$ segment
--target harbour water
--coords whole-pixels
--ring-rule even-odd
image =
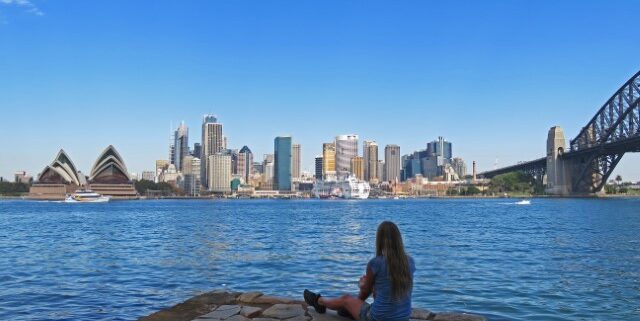
[[[394,220],[402,230],[407,250],[415,259],[417,268],[413,297],[414,306],[439,311],[466,311],[485,315],[491,320],[640,320],[640,199],[534,199],[530,205],[517,205],[510,199],[452,200],[422,200],[330,201],[305,200],[285,201],[257,200],[235,201],[134,201],[99,204],[73,204],[21,201],[0,201],[0,320],[132,320],[178,303],[196,294],[218,288],[234,290],[257,290],[271,294],[298,297],[305,287],[329,295],[357,291],[357,279],[364,271],[366,262],[373,256],[376,226],[383,220]]]

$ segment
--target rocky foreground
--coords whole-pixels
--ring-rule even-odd
[[[324,314],[317,314],[313,308],[309,308],[304,301],[296,300],[287,298],[264,295],[260,292],[240,292],[215,291],[202,294],[169,308],[139,319],[143,321],[245,321],[253,320],[258,321],[350,321],[350,319],[338,316],[334,311],[328,311]],[[483,316],[461,313],[435,313],[428,310],[415,308],[412,312],[411,320],[460,321],[487,321]]]

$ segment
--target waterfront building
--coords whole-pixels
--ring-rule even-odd
[[[453,159],[451,165],[459,178],[462,178],[466,176],[466,164],[461,158],[457,157]]]
[[[338,135],[335,140],[335,158],[336,174],[338,178],[344,178],[348,176],[350,172],[351,162],[351,158],[358,156],[358,135]]]
[[[200,196],[201,186],[200,176],[201,170],[201,161],[198,157],[189,156],[185,158],[185,169],[181,178],[181,187],[186,195],[195,197]]]
[[[14,178],[14,182],[17,183],[30,184],[33,180],[32,176],[28,175],[27,175],[26,171],[19,171],[15,173]]]
[[[385,146],[385,176],[387,181],[400,181],[401,178],[400,173],[401,167],[400,146],[392,144]]]
[[[364,180],[369,181],[378,181],[378,144],[374,141],[364,141],[363,148],[364,174]]]
[[[274,143],[274,188],[281,191],[292,191],[292,136],[280,136],[275,138]]]
[[[207,170],[208,176],[208,184],[210,192],[219,193],[226,193],[231,192],[230,183],[232,178],[231,169],[231,155],[219,152],[208,157],[207,165],[210,168]]]
[[[299,181],[301,177],[301,145],[299,144],[293,144],[292,147],[292,177],[293,181]]]
[[[155,181],[155,175],[156,175],[154,171],[143,171],[142,174],[142,180],[145,180],[153,182]]]
[[[253,154],[249,148],[245,144],[242,148],[238,154],[237,171],[238,176],[242,178],[246,185],[249,181],[250,177],[252,173],[253,165]]]
[[[184,157],[188,156],[189,154],[188,131],[188,127],[182,122],[179,127],[175,130],[174,135],[174,151],[173,156],[172,163],[175,164],[178,171],[183,171],[184,164],[183,161]]]
[[[427,143],[427,154],[430,156],[439,156],[443,158],[446,163],[450,163],[452,158],[452,143],[447,141],[442,137],[438,137],[438,139],[431,142]]]
[[[83,188],[86,184],[86,178],[76,168],[74,164],[62,148],[52,162],[43,169],[38,176],[36,182],[30,187],[29,198],[34,199],[59,200],[63,200],[68,193],[73,193],[76,189]]]
[[[323,178],[323,158],[322,156],[319,156],[315,157],[315,179],[320,180],[324,179]]]
[[[323,143],[323,165],[322,170],[323,168],[323,173],[322,177],[324,178],[335,175],[336,169],[336,147],[335,143]]]
[[[208,171],[209,167],[208,162],[210,156],[220,152],[224,149],[223,128],[223,124],[218,122],[217,116],[208,114],[203,116],[202,131],[202,138],[201,157],[204,161],[201,167],[201,181],[205,187],[208,187],[209,178]]]
[[[139,197],[137,193],[123,159],[114,146],[110,145],[98,156],[91,170],[88,182],[90,187],[94,192],[117,199],[131,199]]]
[[[353,175],[358,179],[360,180],[364,180],[364,162],[363,157],[358,156],[351,158],[351,165],[350,170]]]

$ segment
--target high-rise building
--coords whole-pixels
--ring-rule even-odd
[[[253,154],[249,148],[245,144],[242,148],[238,154],[237,174],[244,179],[244,182],[248,184],[249,183],[249,179],[252,173],[253,165]]]
[[[335,140],[336,146],[336,173],[339,178],[343,178],[349,175],[350,171],[351,163],[351,158],[358,156],[358,135],[338,135]]]
[[[301,145],[299,144],[293,144],[292,147],[292,179],[295,181],[299,181],[301,176]]]
[[[385,174],[385,163],[383,160],[379,160],[378,163],[377,169],[379,174],[379,178],[378,176],[379,181],[385,181],[387,180]]]
[[[201,159],[204,161],[201,167],[201,181],[205,187],[208,187],[209,177],[208,173],[209,167],[208,161],[210,156],[220,152],[224,149],[223,144],[223,126],[220,122],[219,124],[216,115],[203,115],[202,134],[202,144]]]
[[[369,181],[375,181],[379,179],[378,175],[378,144],[374,141],[364,141],[363,150],[364,172],[364,180]]]
[[[231,192],[231,181],[232,177],[231,172],[231,155],[222,153],[217,153],[208,157],[208,184],[210,192],[221,193]]]
[[[452,143],[447,141],[442,137],[438,137],[438,139],[431,142],[427,143],[427,152],[428,156],[439,156],[445,159],[445,162],[450,163],[452,156]]]
[[[466,175],[466,165],[462,158],[456,157],[457,158],[453,158],[451,165],[453,168],[455,172],[460,179],[464,178]]]
[[[400,175],[401,167],[400,146],[392,144],[385,146],[385,176],[387,181],[400,181],[401,177]]]
[[[274,155],[272,154],[265,154],[264,156],[262,168],[263,168],[263,189],[273,189],[274,173]]]
[[[199,158],[189,155],[184,158],[184,164],[182,174],[181,187],[186,194],[190,196],[199,196],[200,194],[201,183],[200,179],[201,167],[201,161]]]
[[[274,143],[274,188],[283,191],[292,191],[292,136],[280,136],[275,138]]]
[[[322,178],[326,178],[328,176],[335,175],[336,167],[336,147],[335,143],[323,143],[323,156],[322,154],[323,161],[323,174]]]
[[[191,155],[197,158],[201,158],[202,147],[200,143],[194,143],[194,147],[192,151]]]
[[[156,175],[154,171],[143,171],[142,174],[142,180],[144,180],[151,181],[151,182],[155,181],[155,175]]]
[[[363,157],[358,156],[351,158],[351,163],[350,170],[353,175],[360,180],[364,180],[364,162]]]
[[[184,166],[183,161],[184,157],[189,155],[188,132],[188,127],[182,122],[179,127],[175,130],[174,135],[174,144],[173,163],[178,171],[183,171]]]
[[[322,180],[323,178],[323,157],[321,156],[317,156],[315,159],[315,178],[318,180]]]
[[[156,160],[155,165],[156,172],[155,175],[155,182],[158,182],[158,177],[160,177],[163,171],[167,170],[170,163],[168,160]]]

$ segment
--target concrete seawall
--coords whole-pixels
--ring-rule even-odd
[[[349,321],[350,319],[339,316],[333,311],[328,310],[326,314],[318,314],[312,307],[308,307],[303,301],[290,298],[264,295],[260,292],[246,292],[212,291],[194,297],[186,301],[169,308],[138,319],[142,321],[244,321],[252,320],[257,321]],[[484,317],[472,314],[447,312],[437,313],[424,309],[414,308],[410,320],[459,321],[487,321]]]

